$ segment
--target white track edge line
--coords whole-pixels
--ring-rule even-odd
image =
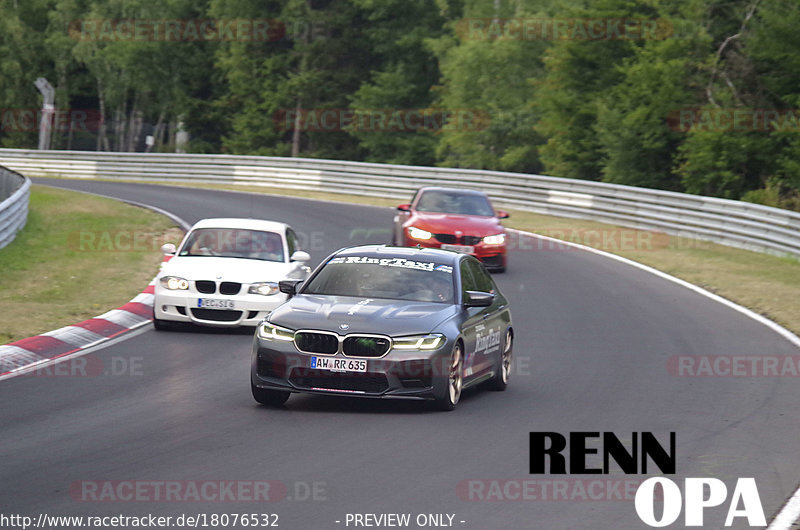
[[[800,337],[781,325],[743,306],[691,283],[654,268],[627,258],[605,251],[572,242],[515,229],[507,229],[507,230],[569,246],[583,250],[615,260],[637,268],[682,286],[728,307],[770,328],[795,346],[800,348]]]
[[[800,517],[800,488],[799,488],[790,499],[786,503],[767,528],[767,530],[789,530]]]

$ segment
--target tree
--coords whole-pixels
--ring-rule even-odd
[[[361,130],[356,126],[349,128],[350,134],[358,141],[364,160],[400,164],[434,165],[437,139],[435,131],[428,128],[413,129],[417,122],[411,119],[423,114],[433,103],[435,97],[430,88],[439,80],[439,69],[435,58],[426,44],[427,40],[441,35],[444,31],[444,18],[439,8],[427,0],[356,0],[356,4],[364,13],[365,27],[363,32],[374,57],[375,69],[370,72],[369,79],[362,83],[350,98],[350,108],[359,116],[388,115],[394,113],[404,119],[399,131],[375,130],[371,127]]]
[[[543,141],[534,129],[536,116],[532,108],[534,93],[532,81],[542,74],[541,57],[547,43],[537,40],[504,36],[501,29],[508,20],[519,20],[534,16],[524,2],[503,0],[490,3],[472,0],[466,3],[462,16],[447,23],[450,33],[429,43],[439,59],[442,78],[440,85],[434,88],[440,106],[457,117],[463,115],[465,119],[455,119],[453,125],[440,132],[437,150],[438,163],[443,166],[494,169],[528,172],[537,172],[542,169],[537,148]]]
[[[708,59],[704,50],[709,47],[710,39],[696,18],[690,16],[697,11],[686,8],[679,19],[676,13],[661,13],[659,18],[683,21],[662,39],[653,39],[634,49],[632,54],[617,68],[623,78],[598,99],[597,121],[594,127],[602,156],[602,179],[607,182],[680,191],[684,189],[680,176],[674,172],[674,161],[677,149],[685,139],[688,131],[681,128],[680,117],[687,113],[691,116],[704,87],[703,64]]]
[[[575,32],[569,32],[564,38],[554,41],[544,57],[545,75],[538,83],[534,107],[541,117],[535,129],[547,139],[540,153],[547,173],[560,176],[593,180],[599,180],[603,174],[604,147],[595,130],[602,101],[611,89],[624,81],[624,73],[621,67],[645,42],[637,37],[646,35],[643,30],[635,35],[636,39],[620,37],[613,30],[600,29],[599,38],[593,38],[580,23],[575,23]],[[588,20],[613,21],[623,19],[655,20],[659,12],[648,3],[631,0],[602,0],[591,4],[591,8],[572,8],[560,13],[557,17],[568,20]]]
[[[5,0],[0,3],[0,80],[0,107],[3,111],[0,121],[0,145],[11,147],[22,145],[36,145],[38,126],[38,111],[42,104],[41,98],[33,83],[37,77],[53,78],[53,64],[48,59],[43,39],[48,21],[47,14],[51,3],[47,0],[31,0],[24,2]]]

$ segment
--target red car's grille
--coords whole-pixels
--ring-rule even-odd
[[[478,236],[473,236],[469,235],[458,237],[452,234],[434,234],[435,238],[441,243],[448,244],[453,244],[476,245],[482,241],[482,237]]]
[[[453,244],[457,243],[457,238],[455,235],[451,234],[434,234],[437,240],[442,243],[449,244]]]

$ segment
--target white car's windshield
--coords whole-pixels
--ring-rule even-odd
[[[178,253],[179,256],[207,256],[254,259],[269,261],[284,262],[283,240],[280,234],[272,232],[243,229],[215,228],[205,228],[192,231]]]
[[[312,294],[392,299],[428,302],[453,303],[454,295],[453,272],[451,266],[428,262],[419,262],[402,258],[377,258],[362,256],[348,256],[332,258],[303,290],[303,294]]]

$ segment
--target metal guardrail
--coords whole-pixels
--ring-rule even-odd
[[[418,187],[426,185],[443,185],[481,189],[487,192],[498,206],[557,216],[594,220],[627,227],[658,231],[673,235],[712,241],[726,245],[782,255],[800,256],[800,213],[744,202],[597,182],[536,175],[492,171],[393,165],[313,159],[225,155],[120,153],[68,151],[39,151],[0,149],[0,163],[30,176],[51,176],[155,181],[182,184],[194,182],[235,184],[349,193],[358,195],[408,200]]]
[[[0,249],[11,243],[19,230],[25,226],[27,220],[29,193],[31,183],[30,179],[6,168],[0,166]]]

